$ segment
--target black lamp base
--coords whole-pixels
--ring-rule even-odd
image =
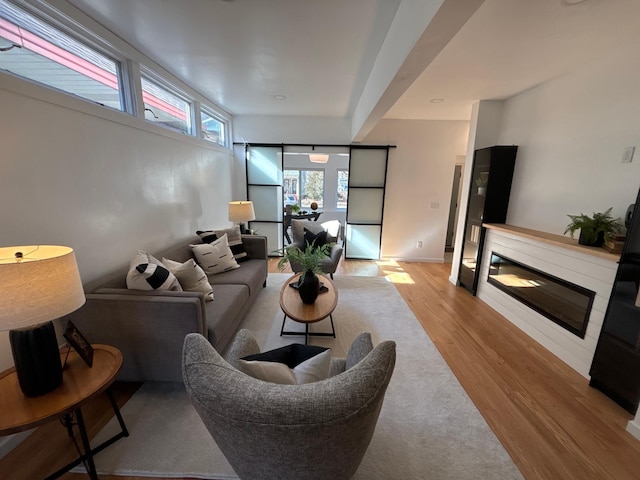
[[[62,367],[57,340],[53,323],[49,321],[32,328],[18,329],[9,331],[9,337],[15,364],[16,372],[21,389],[25,396],[34,397],[43,395],[55,389],[62,381]]]

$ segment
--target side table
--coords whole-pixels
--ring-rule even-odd
[[[127,429],[116,402],[109,388],[114,381],[122,365],[122,354],[117,348],[106,345],[94,344],[93,366],[89,367],[78,355],[75,351],[69,353],[63,373],[63,380],[61,385],[51,392],[39,397],[25,397],[20,389],[14,367],[0,373],[0,436],[24,431],[61,417],[69,436],[73,438],[73,427],[78,426],[83,448],[78,458],[47,477],[48,480],[57,478],[79,464],[84,463],[90,478],[94,480],[98,479],[93,459],[94,455],[119,439],[129,435]],[[84,403],[106,391],[115,415],[120,425],[121,431],[97,447],[91,448],[81,410]]]

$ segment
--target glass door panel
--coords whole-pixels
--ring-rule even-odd
[[[354,188],[350,193],[349,199],[348,222],[355,222],[363,224],[382,224],[383,195],[384,191],[381,189],[372,189]]]
[[[250,223],[250,228],[257,230],[258,234],[267,237],[267,247],[269,255],[276,255],[276,251],[282,249],[284,244],[283,233],[283,149],[279,146],[246,145],[247,198],[253,202],[256,219]]]
[[[354,259],[377,259],[380,255],[380,249],[381,225],[352,225],[348,224],[346,231],[346,243],[349,247],[349,258]]]

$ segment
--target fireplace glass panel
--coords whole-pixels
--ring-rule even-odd
[[[488,278],[489,283],[528,306],[579,337],[584,338],[595,292],[514,261],[492,252]]]

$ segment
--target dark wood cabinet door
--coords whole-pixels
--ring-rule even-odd
[[[475,295],[477,287],[485,235],[485,230],[482,226],[483,223],[504,223],[506,219],[517,150],[517,146],[494,146],[475,151],[468,201],[467,215],[465,221],[464,235],[458,283]]]

